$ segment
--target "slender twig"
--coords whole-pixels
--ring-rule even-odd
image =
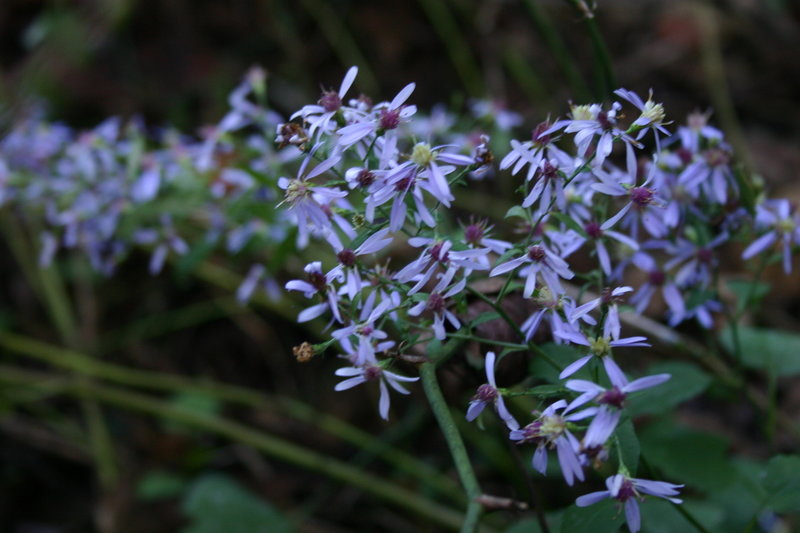
[[[596,20],[593,9],[588,6],[584,0],[568,0],[569,3],[580,13],[589,32],[595,58],[595,65],[598,71],[598,76],[602,92],[598,96],[602,98],[609,97],[618,86],[613,71],[612,61],[603,37]]]

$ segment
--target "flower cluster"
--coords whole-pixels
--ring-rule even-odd
[[[388,386],[406,394],[399,382],[414,380],[391,371],[400,351],[422,349],[426,342],[470,333],[464,315],[471,285],[479,279],[503,277],[503,295],[518,289],[535,310],[521,325],[513,324],[527,344],[537,335],[584,350],[583,355],[559,370],[566,397],[534,411],[535,419],[521,428],[495,379],[496,353],[486,354],[486,378],[467,407],[467,419],[472,421],[492,405],[518,444],[534,443],[533,467],[544,473],[549,449],[555,449],[566,483],[585,479],[584,469],[606,461],[629,395],[667,381],[671,376],[662,374],[629,380],[617,362],[616,350],[650,346],[644,336],[623,336],[620,317],[625,299],[640,312],[658,308],[654,297],[660,295],[666,319],[674,326],[693,317],[708,328],[721,305],[713,276],[720,248],[753,227],[764,234],[743,252],[747,259],[781,241],[787,273],[800,230],[787,202],[763,200],[743,190],[744,185],[730,165],[731,151],[719,131],[707,125],[707,115],[693,114],[674,136],[668,132],[662,105],[620,88],[617,103],[572,106],[569,118],[538,124],[527,141],[511,140],[511,150],[500,160],[499,169],[526,174],[520,185],[522,201],[508,213],[523,219],[523,236],[508,241],[490,237],[487,220],[454,227],[448,209],[455,203],[455,188],[492,161],[489,136],[484,131],[477,147],[456,136],[443,139],[431,120],[418,117],[410,100],[415,85],[407,85],[392,100],[375,104],[364,95],[344,101],[357,72],[351,68],[337,93],[324,91],[318,104],[304,107],[277,132],[292,131],[304,140],[302,170],[295,180],[284,179],[285,201],[298,226],[302,246],[310,235],[329,243],[338,263],[326,271],[317,263],[308,266],[309,282],[291,281],[287,286],[319,301],[300,314],[300,320],[324,314],[339,328],[334,334],[349,365],[336,373],[349,377],[336,390],[373,380],[380,381],[380,414],[388,417]],[[636,498],[643,494],[672,498],[679,486],[631,478],[620,460],[620,473],[608,480],[609,491],[579,498],[579,506],[609,496],[623,503],[631,532],[640,529]],[[601,294],[582,302],[573,295],[598,286]],[[595,380],[571,378],[589,364]],[[636,289],[628,284],[638,269],[645,277]],[[644,143],[652,141],[657,150],[644,156]],[[577,279],[589,281],[578,291],[570,290]],[[384,259],[405,258],[390,269]],[[578,270],[589,258],[597,267]],[[502,310],[502,295],[494,304]],[[625,113],[634,118],[623,124]]]
[[[732,149],[703,114],[695,113],[671,135],[662,104],[620,88],[615,102],[573,105],[567,118],[539,123],[526,140],[510,140],[510,147],[493,145],[490,133],[510,131],[522,118],[496,103],[471,102],[471,109],[482,129],[455,132],[456,118],[441,107],[424,117],[411,102],[416,84],[406,85],[391,100],[376,102],[364,95],[353,96],[359,69],[351,67],[337,90],[324,90],[316,103],[304,106],[286,121],[263,106],[264,73],[253,69],[230,97],[231,111],[198,142],[165,130],[154,141],[140,125],[111,120],[84,134],[31,118],[0,141],[0,204],[20,203],[43,218],[41,264],[48,265],[61,248],[83,251],[97,270],[109,275],[135,245],[151,249],[150,272],[160,272],[168,257],[187,255],[199,242],[218,243],[229,253],[291,240],[301,249],[319,241],[301,279],[289,280],[284,287],[309,301],[296,317],[299,323],[323,318],[342,361],[337,392],[377,381],[380,417],[390,418],[390,390],[409,395],[406,385],[418,380],[407,361],[424,359],[426,346],[474,338],[469,311],[475,297],[491,303],[493,319],[507,321],[522,347],[534,350],[542,337],[574,348],[579,355],[558,369],[559,400],[533,408],[534,420],[523,426],[516,420],[528,384],[541,376],[521,376],[507,389],[498,386],[494,370],[505,355],[489,351],[484,361],[486,380],[466,407],[466,420],[474,421],[492,405],[516,444],[534,444],[533,468],[545,473],[549,450],[555,450],[565,482],[570,486],[617,453],[618,473],[607,479],[607,490],[578,497],[579,507],[612,497],[623,505],[631,532],[641,528],[637,501],[643,494],[675,500],[679,485],[632,478],[615,438],[629,396],[671,379],[666,373],[630,380],[620,365],[627,350],[650,346],[645,336],[623,334],[620,314],[630,309],[662,317],[674,326],[691,319],[710,329],[723,304],[715,271],[725,244],[745,242],[742,257],[781,261],[788,274],[800,239],[800,214],[785,200],[768,200],[732,167]],[[498,221],[454,219],[459,187],[499,171],[519,176],[519,200],[506,217],[522,220],[513,234]],[[260,287],[275,291],[269,266],[252,262],[236,295],[244,302]],[[528,317],[518,325],[506,312],[506,297],[514,292],[527,304]],[[495,279],[502,288],[495,299],[487,297],[475,282]],[[320,349],[303,350],[304,361]]]

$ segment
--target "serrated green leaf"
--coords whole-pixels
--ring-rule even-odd
[[[781,376],[787,376],[800,374],[800,335],[783,331],[739,326],[738,329],[741,348],[742,363],[749,368],[760,369]],[[735,353],[733,328],[727,327],[720,333],[720,339],[723,344],[731,353]]]
[[[574,505],[568,508],[563,517],[560,530],[561,533],[616,533],[624,521],[624,514],[619,512],[614,501],[608,500],[604,500],[600,502],[586,507],[578,507]]]
[[[276,533],[289,533],[293,531],[291,524],[269,503],[255,496],[227,477],[215,474],[203,477],[192,484],[181,506],[186,515],[192,519],[190,526],[183,530],[183,533]]]
[[[767,505],[777,513],[800,512],[800,456],[794,455],[779,455],[771,459],[767,466],[763,486],[769,496]]]
[[[633,417],[645,414],[660,414],[669,411],[678,405],[702,393],[710,385],[712,378],[696,365],[686,362],[675,361],[671,362],[658,363],[650,367],[647,372],[648,375],[666,373],[672,375],[671,379],[655,387],[631,394],[627,406],[627,413]]]

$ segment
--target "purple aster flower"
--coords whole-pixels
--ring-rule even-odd
[[[639,313],[643,313],[649,305],[653,295],[660,290],[665,301],[671,313],[682,315],[685,311],[685,303],[680,289],[677,285],[658,264],[652,256],[640,250],[632,256],[631,261],[641,270],[647,274],[647,281],[641,286],[630,301]]]
[[[484,118],[492,121],[498,130],[503,131],[509,131],[522,123],[522,115],[507,109],[504,102],[496,100],[476,100],[469,101],[470,109],[474,117],[480,119]]]
[[[634,216],[630,218],[632,227],[630,231],[631,236],[635,241],[638,231],[638,220],[641,219],[642,223],[651,235],[658,238],[664,236],[667,232],[667,227],[661,219],[661,215],[653,212],[653,207],[665,205],[662,198],[658,196],[656,190],[648,186],[655,176],[657,168],[656,164],[651,164],[649,175],[643,183],[637,186],[632,184],[636,173],[636,164],[629,162],[627,175],[611,174],[598,171],[597,175],[601,182],[592,185],[593,189],[606,195],[627,197],[628,201],[616,214],[607,220],[600,226],[601,230],[606,231],[618,223],[631,211]],[[631,180],[631,185],[622,180]]]
[[[426,300],[421,301],[408,310],[409,316],[419,316],[423,311],[427,310],[433,313],[434,317],[433,328],[436,339],[443,340],[446,336],[444,325],[446,320],[456,329],[460,328],[461,324],[456,315],[447,309],[450,304],[449,298],[463,291],[466,285],[466,278],[450,286],[450,284],[455,274],[455,269],[452,268],[443,274],[435,287]]]
[[[498,414],[510,430],[515,430],[519,428],[519,424],[513,417],[506,407],[501,394],[498,390],[496,385],[494,369],[496,357],[495,352],[487,352],[485,359],[485,370],[487,378],[487,383],[481,385],[469,405],[466,415],[466,420],[471,422],[476,419],[479,415],[489,403],[493,403]]]
[[[455,170],[455,166],[469,166],[475,164],[474,158],[465,155],[445,152],[441,150],[446,146],[438,146],[432,147],[425,143],[417,143],[413,148],[408,161],[397,166],[387,174],[387,183],[394,184],[411,176],[418,178],[418,185],[429,193],[446,207],[450,207],[450,202],[454,199],[445,175]],[[448,166],[440,166],[439,163],[444,163]]]
[[[523,294],[524,298],[529,298],[536,287],[536,280],[537,274],[541,274],[551,291],[556,294],[562,294],[564,291],[559,281],[559,277],[569,280],[573,278],[574,274],[569,268],[568,263],[549,249],[544,243],[540,242],[529,247],[524,255],[496,266],[490,273],[490,276],[497,276],[511,271],[521,266],[525,266],[520,273],[527,276]]]
[[[415,280],[415,284],[407,294],[412,295],[419,291],[429,281],[439,268],[443,268],[454,273],[459,269],[463,269],[465,276],[474,270],[487,270],[488,266],[484,258],[489,253],[489,249],[472,249],[456,251],[452,249],[452,243],[448,240],[443,241],[421,237],[411,237],[408,242],[415,247],[425,247],[418,258],[407,265],[393,277],[401,283],[407,283]]]
[[[316,105],[307,105],[292,115],[289,119],[294,119],[299,116],[309,123],[309,134],[312,138],[318,129],[321,133],[329,133],[332,129],[332,122],[343,106],[343,99],[353,83],[358,72],[358,68],[354,66],[348,70],[343,80],[338,91],[324,91]]]
[[[263,264],[254,264],[236,291],[236,297],[239,304],[242,305],[249,301],[256,289],[260,286],[269,298],[275,302],[281,299],[280,288],[276,281],[269,274]]]
[[[613,324],[609,325],[607,318],[604,327],[604,335],[590,338],[572,325],[564,324],[562,328],[553,332],[555,336],[567,341],[590,348],[590,353],[567,366],[559,375],[559,379],[565,379],[579,370],[593,357],[600,357],[608,371],[609,365],[616,366],[611,357],[611,349],[615,347],[646,347],[651,345],[645,342],[647,337],[638,336],[626,338],[612,338]]]
[[[738,189],[730,164],[732,154],[731,149],[728,145],[723,143],[706,148],[701,152],[699,157],[682,171],[678,178],[678,183],[684,187],[695,198],[701,193],[709,200],[722,205],[727,203],[730,188],[736,193]]]
[[[621,88],[613,92],[618,96],[631,103],[641,111],[641,115],[631,124],[639,131],[636,137],[637,142],[645,135],[648,130],[652,130],[655,137],[657,153],[661,151],[659,136],[659,132],[665,135],[669,135],[669,132],[663,127],[665,116],[665,112],[662,103],[655,103],[652,99],[652,89],[645,103],[636,93],[625,89]]]
[[[633,239],[621,233],[611,230],[604,230],[598,222],[591,221],[584,224],[584,230],[586,234],[594,243],[595,251],[599,263],[604,273],[608,276],[612,276],[612,269],[611,258],[607,248],[604,242],[605,239],[609,238],[613,239],[634,251],[639,250],[639,244]]]
[[[159,230],[153,229],[147,229],[137,230],[134,237],[134,241],[139,244],[155,245],[149,265],[149,271],[151,275],[157,275],[162,269],[170,250],[179,255],[185,255],[189,250],[187,243],[177,234],[168,214],[161,217],[161,227]]]
[[[549,406],[541,412],[536,420],[522,428],[511,431],[509,438],[518,444],[533,443],[538,445],[532,460],[534,469],[545,474],[548,460],[547,449],[556,449],[562,473],[568,485],[572,485],[575,479],[584,480],[583,470],[578,456],[579,444],[577,440],[567,428],[567,424],[594,415],[597,409],[593,408],[586,409],[577,413],[567,414],[570,410],[565,400],[559,400]],[[563,410],[561,414],[556,411]]]
[[[384,228],[372,234],[360,245],[354,250],[344,247],[337,241],[334,247],[339,264],[330,271],[328,275],[331,279],[343,276],[346,278],[345,288],[346,293],[352,301],[361,290],[362,286],[360,271],[357,262],[359,256],[374,254],[386,247],[392,242],[392,238],[386,236],[390,233],[388,228]]]
[[[676,242],[667,244],[664,249],[674,257],[664,264],[664,270],[672,270],[683,263],[674,275],[675,283],[680,286],[699,285],[706,287],[712,282],[713,275],[719,263],[713,249],[725,243],[731,238],[727,232],[723,232],[706,244],[701,245],[679,237]]]
[[[687,116],[687,124],[678,128],[677,134],[680,139],[682,147],[687,151],[689,157],[686,157],[687,163],[691,161],[691,156],[700,152],[702,143],[716,145],[723,143],[723,135],[721,131],[708,125],[708,120],[710,116],[710,112],[702,113],[695,111]]]
[[[310,307],[302,311],[298,316],[297,321],[302,323],[313,319],[320,316],[329,309],[340,324],[342,320],[339,310],[337,290],[332,284],[336,277],[322,274],[321,262],[312,262],[305,267],[305,271],[309,281],[297,280],[293,280],[286,283],[285,289],[303,292],[306,298],[311,298],[318,294],[323,299],[322,303]]]
[[[372,112],[368,116],[362,117],[338,130],[336,134],[340,136],[337,142],[340,146],[347,148],[374,134],[384,134],[384,141],[383,152],[389,153],[395,150],[397,139],[396,130],[402,121],[409,119],[416,111],[416,106],[407,106],[403,105],[415,89],[415,83],[410,83],[401,90],[390,103],[379,103],[373,107]]]
[[[381,365],[369,361],[361,366],[346,367],[340,368],[334,373],[338,376],[348,378],[338,383],[335,387],[335,391],[343,391],[364,383],[378,380],[380,389],[379,409],[380,417],[387,421],[390,404],[390,400],[389,391],[387,385],[399,393],[406,395],[411,393],[400,383],[413,382],[419,380],[419,377],[406,377],[384,369]]]
[[[338,199],[346,197],[347,193],[336,188],[332,188],[317,186],[309,181],[334,167],[340,160],[340,156],[334,156],[319,164],[305,175],[305,169],[311,158],[306,158],[301,165],[296,179],[291,180],[282,176],[278,181],[278,186],[285,191],[285,197],[282,203],[288,204],[288,212],[295,218],[298,229],[298,243],[301,248],[308,242],[308,234],[311,229],[323,234],[333,231],[329,217],[329,211],[323,207]]]
[[[391,346],[385,346],[387,334],[375,326],[375,322],[389,309],[392,304],[391,300],[383,300],[373,308],[375,297],[367,300],[360,313],[358,323],[352,322],[349,326],[333,331],[330,335],[339,341],[345,351],[349,353],[356,353],[355,357],[351,359],[354,365],[361,366],[368,360],[374,359],[374,350],[370,359],[367,350],[372,348],[372,342],[379,342],[379,352],[387,349]],[[357,337],[359,349],[354,348],[350,337]]]
[[[691,318],[695,318],[701,326],[707,329],[712,329],[714,322],[713,313],[721,313],[723,309],[722,303],[709,299],[689,309],[686,309],[682,315],[670,313],[668,322],[671,327],[675,327],[680,323]]]
[[[761,205],[757,206],[756,227],[771,228],[768,232],[757,239],[746,248],[742,254],[742,258],[747,260],[768,249],[778,240],[782,240],[783,258],[783,267],[786,274],[790,274],[792,269],[791,254],[793,245],[800,244],[800,214],[796,211],[792,214],[791,205],[787,199],[771,201],[767,206]]]
[[[601,305],[607,306],[607,313],[604,325],[604,335],[615,339],[619,338],[621,331],[621,325],[619,319],[619,312],[618,305],[622,300],[622,296],[627,293],[633,291],[632,287],[625,286],[612,289],[608,288],[604,289],[602,295],[576,308],[568,315],[570,322],[574,322]]]
[[[612,498],[624,505],[627,524],[631,533],[636,533],[640,530],[641,522],[638,499],[642,499],[642,495],[650,495],[666,499],[679,505],[683,501],[675,497],[683,486],[660,481],[655,481],[633,478],[623,474],[617,474],[606,479],[607,490],[590,493],[577,498],[576,505],[580,507],[588,506],[607,498]]]
[[[558,122],[547,131],[549,133],[563,127],[566,133],[576,133],[574,141],[577,148],[579,157],[586,159],[595,136],[598,137],[594,152],[594,158],[591,165],[598,168],[612,151],[614,139],[630,140],[628,136],[617,127],[617,115],[622,106],[618,102],[614,102],[609,110],[605,110],[598,104],[571,106],[572,119]]]
[[[605,357],[602,362],[612,384],[611,389],[606,389],[596,383],[585,380],[570,380],[565,384],[568,389],[582,393],[570,403],[569,408],[574,409],[592,400],[601,405],[588,428],[583,440],[585,448],[592,448],[604,445],[613,432],[619,421],[624,403],[628,394],[658,385],[670,379],[670,374],[659,374],[645,377],[629,382],[617,364],[609,357]]]
[[[546,160],[554,160],[563,162],[562,166],[566,166],[566,161],[571,161],[571,157],[557,147],[554,142],[558,139],[547,132],[554,126],[546,121],[536,126],[532,131],[531,140],[523,143],[512,139],[511,144],[512,150],[500,161],[500,169],[503,170],[513,166],[511,173],[515,176],[526,164],[530,166],[528,172],[527,181],[532,178],[536,170],[540,168],[542,162]]]

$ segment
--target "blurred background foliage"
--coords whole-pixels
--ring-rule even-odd
[[[149,126],[171,125],[191,134],[218,120],[227,110],[227,95],[250,66],[258,64],[268,71],[270,105],[285,115],[318,97],[320,87],[336,86],[348,65],[360,65],[358,87],[378,99],[388,97],[410,81],[418,82],[413,100],[424,109],[442,101],[458,109],[470,97],[490,98],[524,114],[528,125],[566,112],[567,103],[606,99],[611,82],[644,94],[652,87],[676,122],[695,109],[714,108],[715,118],[746,163],[774,187],[775,195],[800,200],[795,172],[800,168],[800,76],[800,7],[789,0],[671,1],[641,0],[599,1],[595,18],[588,22],[582,2],[522,0],[311,0],[285,1],[139,0],[5,0],[0,8],[0,132],[38,104],[44,104],[48,117],[75,127],[92,127],[108,116],[143,117]],[[459,489],[452,483],[450,461],[428,413],[412,401],[398,408],[399,416],[388,426],[378,420],[368,392],[346,398],[332,393],[332,360],[297,366],[290,349],[311,335],[293,325],[294,310],[266,304],[258,309],[238,308],[232,295],[239,280],[211,267],[192,277],[175,268],[157,278],[146,277],[146,257],[138,257],[99,287],[73,272],[68,287],[91,358],[3,334],[4,351],[38,353],[46,363],[158,392],[155,397],[104,388],[102,382],[61,382],[35,365],[0,396],[0,530],[17,532],[302,531],[436,531],[455,520],[444,507],[408,514],[363,494],[382,479],[460,505]],[[788,446],[778,440],[768,451],[748,439],[758,414],[730,401],[730,391],[719,391],[681,417],[716,433],[696,438],[724,474],[727,447],[761,456]],[[9,260],[1,261],[3,330],[20,326],[44,341],[58,343],[19,267]],[[464,427],[487,492],[524,484],[517,461],[504,446]],[[774,274],[781,291],[773,291],[759,319],[781,329],[800,331],[800,276]],[[479,370],[458,366],[445,379],[454,398],[480,382]],[[376,473],[358,489],[347,485],[349,474],[325,458]],[[83,405],[59,395],[86,392],[112,405],[129,405],[128,410]],[[789,413],[800,414],[800,387],[787,387],[783,401]],[[698,513],[721,527],[735,518],[715,516],[719,508],[698,503]],[[655,505],[649,510],[656,526],[684,520]],[[651,442],[672,431],[662,424],[648,428]],[[548,498],[554,503],[570,498],[558,484]],[[314,454],[293,455],[289,441]],[[52,385],[27,391],[24,380]],[[91,435],[93,418],[102,420],[100,435]],[[601,54],[610,56],[613,72],[604,71]],[[593,37],[593,22],[604,37],[601,48]],[[747,499],[736,492],[719,496],[735,502]],[[701,375],[693,381],[700,391],[710,386]],[[262,434],[248,434],[248,426],[261,428]]]

